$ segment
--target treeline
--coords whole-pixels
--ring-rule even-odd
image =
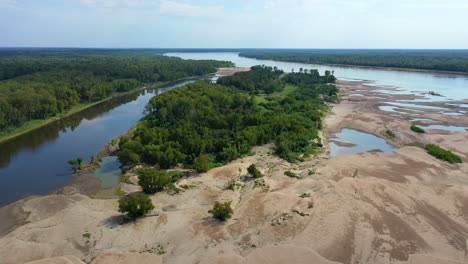
[[[378,50],[346,51],[323,51],[270,51],[248,52],[242,52],[238,55],[244,57],[260,59],[313,64],[335,64],[359,66],[400,68],[443,71],[464,72],[468,73],[468,51],[414,51],[396,50],[392,51]]]
[[[44,55],[39,56],[5,56],[0,59],[0,129],[5,131],[7,129],[17,127],[27,121],[52,117],[63,112],[80,103],[95,102],[106,98],[114,94],[133,90],[146,84],[170,81],[182,78],[214,72],[219,67],[232,66],[233,63],[208,60],[202,61],[189,60],[146,53],[116,54],[89,54],[73,53],[65,55],[57,55],[53,53]]]
[[[180,164],[190,167],[195,163],[198,171],[203,171],[218,164],[223,164],[247,154],[253,146],[272,142],[276,143],[276,153],[291,162],[303,154],[309,154],[321,146],[318,134],[324,113],[327,109],[326,101],[335,101],[338,90],[335,85],[325,84],[322,77],[309,83],[296,86],[290,82],[295,77],[281,79],[279,71],[268,67],[256,66],[250,72],[238,73],[233,76],[221,78],[218,82],[227,85],[211,84],[206,81],[200,81],[155,97],[147,104],[145,118],[140,122],[132,137],[121,139],[119,156],[125,170],[139,164],[158,165],[164,169]],[[270,88],[272,83],[276,84],[273,93]]]

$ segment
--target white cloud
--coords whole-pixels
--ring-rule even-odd
[[[85,5],[92,6],[96,6],[108,8],[117,7],[135,7],[150,3],[153,3],[153,1],[137,0],[80,0],[81,3]]]
[[[180,2],[169,0],[160,0],[160,12],[164,14],[168,14],[182,16],[189,16],[193,17],[198,16],[212,17],[220,15],[224,12],[224,8],[221,6],[198,6]]]

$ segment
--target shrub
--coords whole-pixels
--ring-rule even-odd
[[[444,149],[432,144],[429,144],[425,146],[426,151],[431,155],[432,155],[439,159],[444,160],[450,163],[462,163],[462,162],[461,158],[452,152],[448,150]]]
[[[73,159],[68,161],[69,164],[73,166],[72,167],[74,172],[75,173],[82,169],[83,168],[82,163],[83,159],[81,157],[77,157],[79,158]]]
[[[231,207],[231,201],[227,202],[221,203],[220,202],[216,202],[213,208],[214,209],[207,211],[213,215],[213,217],[221,221],[226,221],[226,220],[231,218],[233,213],[233,211]]]
[[[259,178],[263,177],[262,173],[257,169],[255,164],[251,164],[248,168],[247,170],[250,175],[255,178]]]
[[[201,155],[194,159],[193,162],[193,168],[198,172],[207,172],[210,168],[210,158],[209,156],[205,154],[201,154]]]
[[[300,176],[290,171],[286,171],[285,173],[284,171],[284,175],[285,175],[292,178],[300,178]]]
[[[131,218],[135,219],[141,217],[145,215],[149,212],[155,208],[149,196],[142,193],[137,194],[133,194],[123,197],[119,201],[119,212],[126,213]]]
[[[145,168],[141,169],[137,172],[139,179],[139,184],[142,188],[145,193],[149,194],[153,194],[157,192],[161,191],[172,182],[172,177],[168,174],[162,171],[159,171],[153,168],[149,167],[150,168]]]
[[[385,133],[386,133],[387,137],[392,138],[396,138],[396,135],[392,131],[387,129]]]
[[[411,128],[411,130],[417,133],[425,133],[425,130],[415,125],[412,125]]]

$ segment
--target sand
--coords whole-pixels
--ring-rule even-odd
[[[85,195],[73,192],[30,198],[1,209],[10,213],[0,214],[0,263],[21,263],[56,257],[60,262],[42,262],[38,263],[77,263],[76,258],[88,264],[117,263],[123,259],[128,263],[143,263],[147,261],[167,263],[374,263],[428,264],[435,263],[449,264],[468,263],[468,133],[429,130],[424,136],[409,131],[410,119],[414,117],[429,117],[441,124],[468,125],[467,116],[447,117],[431,110],[422,112],[390,113],[379,110],[378,106],[403,98],[418,97],[381,94],[364,82],[339,82],[344,93],[341,103],[334,106],[323,131],[324,143],[342,128],[351,128],[384,137],[386,129],[391,129],[397,137],[386,141],[397,149],[395,153],[371,152],[328,158],[327,150],[308,160],[291,164],[273,155],[274,145],[254,147],[255,155],[236,160],[224,166],[202,174],[193,173],[178,184],[189,188],[178,194],[159,193],[151,197],[156,207],[150,216],[123,225],[116,199],[93,199]],[[453,165],[434,158],[418,146],[432,142],[458,153],[466,163]],[[218,201],[231,200],[234,208],[233,218],[224,223],[214,220],[207,211]],[[245,177],[247,167],[253,162],[266,177],[255,180]],[[239,188],[228,190],[224,187],[232,180],[238,181]],[[283,176],[288,169],[303,177],[299,179]],[[126,191],[139,191],[138,186],[124,185]],[[347,96],[352,93],[359,93],[365,96]]]

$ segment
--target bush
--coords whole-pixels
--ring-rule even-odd
[[[226,221],[226,220],[231,218],[233,213],[233,211],[231,207],[231,201],[223,203],[217,202],[216,201],[213,208],[214,209],[207,211],[213,215],[213,217],[221,221]]]
[[[386,133],[387,137],[392,138],[396,138],[396,135],[392,131],[387,129],[385,133]]]
[[[126,213],[131,218],[135,219],[141,217],[145,215],[149,212],[155,208],[149,196],[140,192],[139,194],[132,194],[124,197],[119,200],[119,212]]]
[[[411,128],[411,130],[417,133],[425,133],[425,130],[415,125],[412,125]]]
[[[285,175],[292,178],[300,178],[300,176],[290,171],[286,171],[285,173],[284,171],[284,175]]]
[[[161,191],[172,182],[172,178],[167,172],[159,171],[153,168],[149,167],[150,168],[145,168],[141,169],[137,172],[139,179],[139,184],[142,188],[145,193],[149,194],[153,194],[157,192]]]
[[[452,152],[444,149],[432,144],[429,144],[425,146],[426,151],[431,155],[432,155],[439,159],[444,160],[450,163],[462,163],[462,162],[461,158]]]
[[[251,164],[248,168],[247,170],[250,175],[255,178],[259,178],[263,177],[262,173],[256,168],[255,164]]]
[[[207,172],[210,168],[210,158],[209,156],[205,154],[201,154],[201,155],[194,159],[193,162],[193,168],[198,172]]]

